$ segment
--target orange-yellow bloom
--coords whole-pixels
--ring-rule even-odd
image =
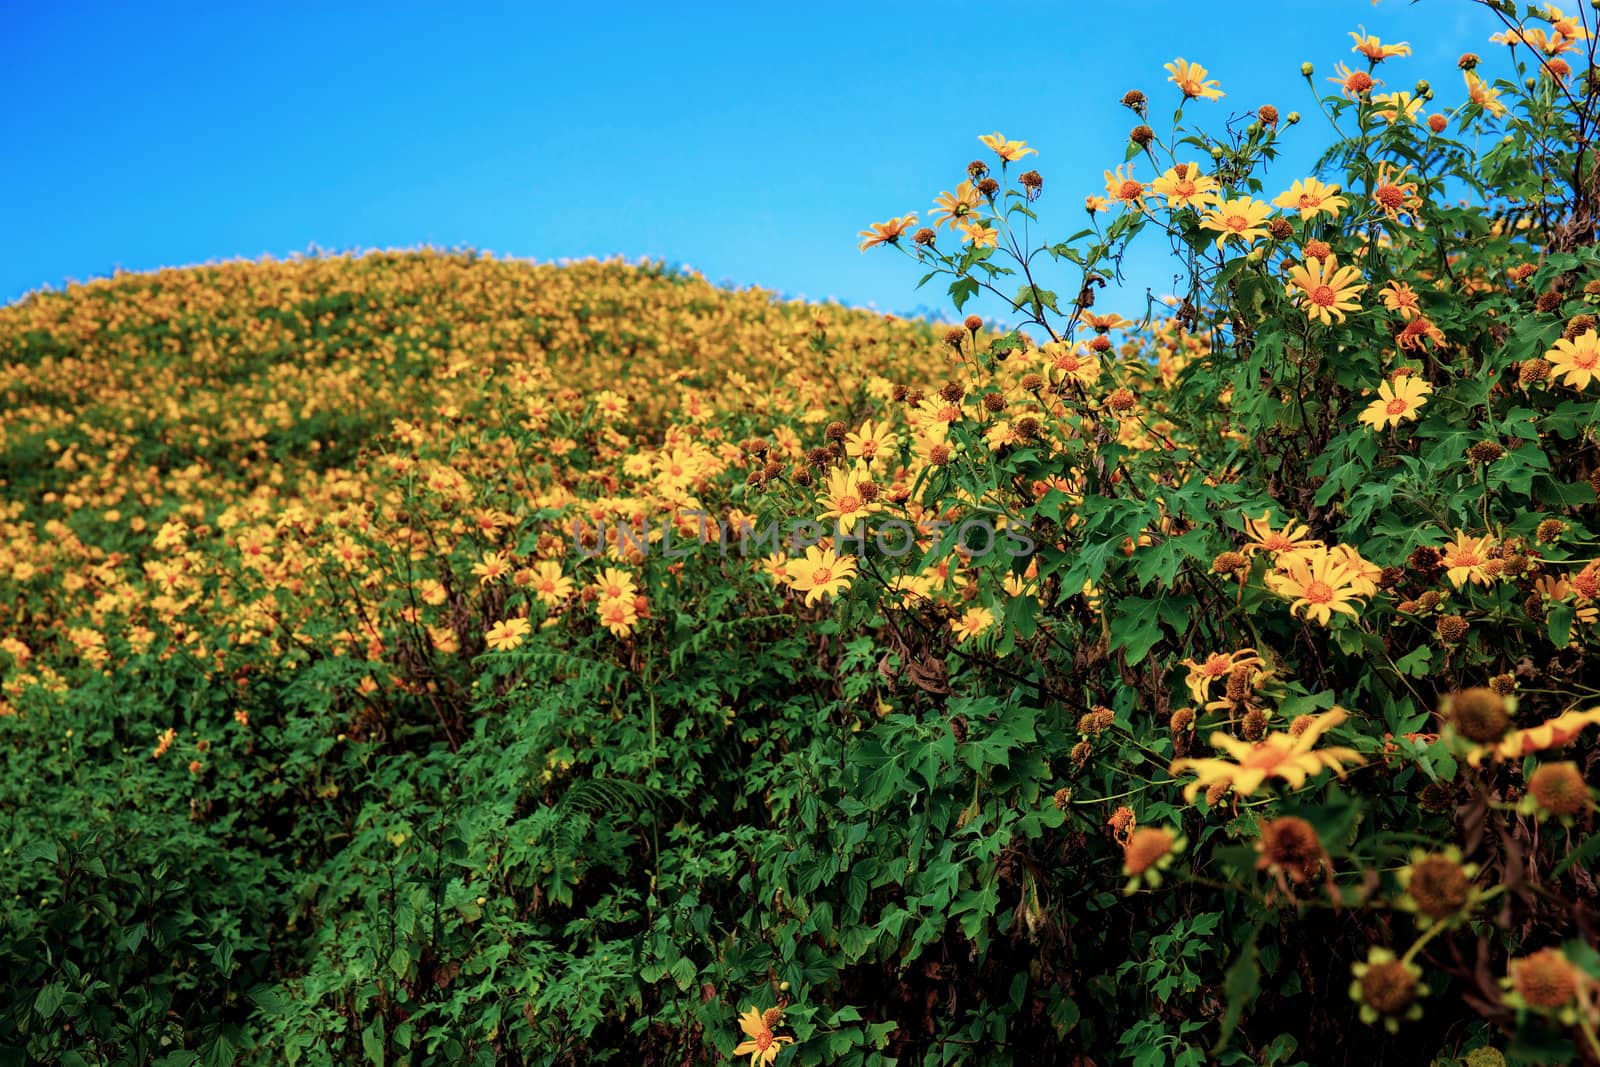
[[[870,228],[859,232],[858,236],[864,239],[858,244],[861,251],[884,244],[896,244],[904,234],[917,220],[916,212],[880,223],[870,224]]]
[[[1169,80],[1179,87],[1186,98],[1202,98],[1215,101],[1224,95],[1216,80],[1207,80],[1207,69],[1200,65],[1191,63],[1180,57],[1173,62],[1164,65],[1169,75]]]
[[[982,193],[968,180],[959,184],[954,192],[943,192],[936,198],[933,216],[936,228],[948,225],[954,230],[958,223],[977,210],[982,200]]]
[[[1239,799],[1250,796],[1269,778],[1282,779],[1297,789],[1312,775],[1331,768],[1342,778],[1345,764],[1359,761],[1360,755],[1348,747],[1334,747],[1313,751],[1314,746],[1324,733],[1343,722],[1347,716],[1342,709],[1334,708],[1317,717],[1297,736],[1284,731],[1272,732],[1257,743],[1245,742],[1221,731],[1211,734],[1211,745],[1225,750],[1232,759],[1214,758],[1180,759],[1170,764],[1169,773],[1194,772],[1198,777],[1184,788],[1185,800],[1192,803],[1201,791],[1219,785],[1229,787]]]
[[[767,1067],[775,1062],[782,1044],[794,1042],[794,1038],[784,1035],[774,1035],[772,1028],[781,1021],[782,1013],[780,1009],[769,1009],[765,1014],[753,1006],[739,1016],[739,1025],[747,1039],[734,1048],[733,1055],[737,1056],[750,1055],[750,1067]]]
[[[1247,197],[1222,202],[1201,216],[1200,225],[1204,228],[1221,232],[1215,243],[1219,249],[1228,238],[1238,238],[1247,245],[1267,234],[1266,220],[1272,209],[1270,204]]]
[[[1507,114],[1507,107],[1499,98],[1499,92],[1490,86],[1478,75],[1473,71],[1465,71],[1464,76],[1470,103],[1481,106],[1491,114],[1497,117]]]
[[[1424,102],[1423,98],[1415,97],[1411,91],[1401,91],[1396,93],[1378,94],[1371,99],[1374,106],[1373,113],[1391,124],[1399,123],[1416,122]]]
[[[1586,727],[1600,724],[1600,706],[1586,711],[1568,711],[1537,726],[1511,731],[1499,742],[1495,755],[1505,759],[1516,759],[1536,752],[1562,747],[1571,742]]]
[[[1301,553],[1323,547],[1323,542],[1309,537],[1310,528],[1291,519],[1286,522],[1282,530],[1275,531],[1271,525],[1271,513],[1269,509],[1258,520],[1244,516],[1244,528],[1251,539],[1244,547],[1244,551],[1248,556],[1263,551],[1272,555],[1275,561],[1281,561],[1285,555]]]
[[[515,649],[531,631],[531,625],[528,619],[521,617],[512,617],[496,623],[485,633],[485,643],[490,650]]]
[[[1144,206],[1143,199],[1146,193],[1146,185],[1132,177],[1133,164],[1126,164],[1128,173],[1125,177],[1123,173],[1124,167],[1119,165],[1115,170],[1104,170],[1104,176],[1108,202],[1119,202],[1125,207],[1136,210],[1142,210]]]
[[[1200,163],[1180,163],[1175,167],[1170,167],[1165,174],[1150,183],[1150,191],[1167,198],[1167,208],[1189,207],[1196,208],[1208,207],[1222,198],[1217,191],[1217,180],[1210,175],[1200,173]]]
[[[1439,550],[1444,565],[1447,569],[1446,575],[1454,587],[1459,588],[1468,581],[1481,585],[1489,585],[1491,579],[1484,566],[1490,560],[1491,540],[1488,536],[1474,537],[1458,530],[1454,540]]]
[[[1275,207],[1298,211],[1303,220],[1311,220],[1324,213],[1336,218],[1342,208],[1348,207],[1348,200],[1338,194],[1340,186],[1324,184],[1314,177],[1294,180],[1291,187],[1272,202]]]
[[[1418,192],[1418,183],[1404,181],[1410,165],[1395,171],[1387,161],[1380,163],[1375,187],[1372,196],[1385,215],[1395,221],[1403,215],[1410,215],[1421,205],[1422,199]]]
[[[960,618],[951,620],[951,627],[960,643],[964,643],[968,640],[979,636],[986,632],[994,625],[995,617],[989,609],[982,607],[968,608]]]
[[[1366,71],[1352,70],[1343,62],[1334,67],[1337,76],[1327,79],[1341,85],[1341,90],[1345,96],[1355,99],[1368,92],[1376,85],[1383,83],[1375,79]]]
[[[1385,45],[1375,36],[1365,34],[1364,27],[1361,32],[1350,31],[1349,34],[1356,43],[1352,51],[1362,55],[1374,63],[1393,57],[1408,56],[1412,53],[1408,43],[1402,42],[1397,44]]]
[[[997,131],[990,135],[980,135],[979,140],[987,147],[994,151],[1003,160],[1009,162],[1016,161],[1029,154],[1038,154],[1036,149],[1026,147],[1026,142],[1018,140],[1008,141]]]
[[[837,596],[849,587],[857,571],[857,563],[854,557],[841,557],[832,549],[813,545],[807,548],[803,558],[787,561],[788,584],[796,591],[805,593],[805,603],[809,606],[815,604],[825,596]]]
[[[1292,601],[1290,608],[1292,614],[1303,614],[1308,621],[1315,621],[1325,626],[1330,623],[1333,613],[1342,613],[1355,617],[1359,615],[1359,592],[1356,585],[1357,578],[1342,557],[1324,548],[1296,554],[1278,560],[1278,571],[1266,577],[1266,585],[1276,594]]]
[[[1308,258],[1305,262],[1290,269],[1286,291],[1291,298],[1295,298],[1297,289],[1303,300],[1299,300],[1310,319],[1326,324],[1336,321],[1343,322],[1347,312],[1360,309],[1359,296],[1367,287],[1359,270],[1352,266],[1339,267],[1336,256],[1330,254],[1322,259]]]
[[[1422,315],[1416,292],[1406,283],[1398,281],[1389,281],[1382,291],[1382,297],[1385,307],[1389,310],[1399,313],[1403,319],[1409,321]]]
[[[1371,402],[1359,416],[1359,421],[1377,430],[1417,418],[1418,411],[1427,401],[1432,389],[1428,383],[1415,375],[1405,375],[1395,380],[1386,380],[1379,386],[1379,397]]]
[[[1558,381],[1563,381],[1579,390],[1586,389],[1597,374],[1597,365],[1600,361],[1600,334],[1592,328],[1572,339],[1561,338],[1543,357],[1551,364],[1552,376]]]

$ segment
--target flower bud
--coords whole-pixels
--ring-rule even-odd
[[[1314,66],[1311,62],[1306,62],[1301,65],[1300,71],[1302,75],[1307,78],[1311,78],[1314,74]]]

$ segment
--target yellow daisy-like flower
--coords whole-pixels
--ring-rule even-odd
[[[551,560],[539,561],[532,567],[526,584],[540,601],[549,606],[556,606],[572,594],[574,586],[572,579],[564,576],[559,562]]]
[[[1291,520],[1287,521],[1282,530],[1274,530],[1271,525],[1271,513],[1269,509],[1258,520],[1244,516],[1245,531],[1252,538],[1244,547],[1244,552],[1249,556],[1261,551],[1271,554],[1276,562],[1282,562],[1286,556],[1323,548],[1323,542],[1309,537],[1309,527]]]
[[[471,573],[479,578],[480,584],[485,585],[510,575],[513,569],[510,560],[505,554],[497,552],[485,552],[480,561],[472,566]]]
[[[531,625],[528,619],[520,617],[513,617],[494,624],[485,634],[485,643],[490,650],[515,649],[531,631]]]
[[[858,430],[847,434],[844,442],[847,455],[873,465],[881,459],[889,458],[899,449],[900,437],[885,421],[875,422],[871,419],[866,419]]]
[[[933,216],[935,228],[949,225],[954,230],[959,222],[977,210],[982,200],[982,194],[969,179],[959,184],[954,192],[943,192],[936,198]]]
[[[1586,711],[1568,711],[1537,726],[1511,731],[1496,745],[1495,754],[1501,759],[1517,759],[1536,752],[1563,747],[1577,737],[1587,726],[1600,725],[1600,706]]]
[[[607,567],[592,585],[600,600],[619,599],[632,600],[638,590],[632,578],[627,572],[617,568]]]
[[[854,557],[841,557],[832,549],[813,545],[807,548],[803,558],[788,561],[786,568],[790,587],[805,594],[805,605],[813,605],[826,596],[836,596],[848,589],[857,571],[857,563]]]
[[[1600,332],[1592,328],[1572,339],[1560,339],[1543,357],[1551,364],[1552,376],[1559,381],[1563,381],[1579,390],[1587,388],[1597,374],[1597,366],[1600,362]]]
[[[1380,163],[1372,198],[1390,220],[1397,220],[1403,215],[1412,215],[1422,202],[1416,181],[1404,181],[1409,165],[1396,172],[1387,161]]]
[[[1499,91],[1491,87],[1478,75],[1473,71],[1465,71],[1464,76],[1470,103],[1480,106],[1497,118],[1507,114],[1507,106],[1499,100]]]
[[[1453,541],[1440,549],[1443,564],[1447,569],[1446,575],[1454,587],[1459,588],[1468,581],[1480,585],[1488,585],[1492,581],[1484,566],[1490,560],[1491,540],[1488,536],[1472,537],[1458,530]]]
[[[772,1029],[782,1021],[782,1009],[775,1008],[762,1012],[753,1006],[739,1016],[738,1023],[746,1039],[733,1049],[733,1055],[738,1056],[750,1055],[750,1067],[765,1067],[774,1063],[783,1044],[793,1043],[794,1038],[784,1035],[775,1035]]]
[[[1336,218],[1342,208],[1348,207],[1348,200],[1339,194],[1340,187],[1336,185],[1327,185],[1312,177],[1294,181],[1289,189],[1273,201],[1274,206],[1297,211],[1303,220],[1311,220],[1324,213]]]
[[[1411,55],[1411,49],[1408,43],[1402,42],[1397,44],[1385,45],[1375,35],[1366,35],[1363,28],[1362,32],[1349,31],[1349,34],[1356,43],[1351,51],[1362,55],[1374,63],[1393,57]]]
[[[989,609],[982,607],[974,607],[968,609],[961,617],[951,620],[951,627],[960,643],[964,643],[968,640],[982,635],[994,625],[995,617]]]
[[[1090,354],[1078,346],[1060,341],[1050,341],[1043,345],[1040,351],[1045,360],[1046,373],[1051,382],[1071,381],[1081,386],[1088,386],[1099,376],[1100,368],[1098,361]]]
[[[977,222],[969,221],[960,226],[964,241],[978,248],[990,248],[997,247],[999,235],[999,231],[995,228]]]
[[[1292,614],[1303,614],[1306,619],[1327,626],[1335,612],[1358,617],[1360,593],[1356,587],[1356,578],[1342,557],[1326,549],[1317,549],[1278,560],[1278,572],[1266,576],[1266,585],[1275,593],[1291,601],[1290,609]]]
[[[882,505],[874,499],[868,499],[871,493],[863,487],[872,481],[865,465],[859,464],[850,470],[836,469],[828,474],[827,487],[821,502],[827,507],[818,517],[823,520],[836,519],[840,530],[846,533],[853,533],[855,529],[869,514],[881,510]]]
[[[1167,170],[1150,184],[1150,191],[1165,197],[1168,207],[1172,209],[1183,207],[1202,209],[1215,203],[1220,199],[1218,183],[1215,178],[1201,173],[1199,164],[1190,162],[1177,165]]]
[[[601,599],[597,605],[598,620],[616,637],[625,637],[632,633],[638,619],[637,611],[633,598],[611,598]]]
[[[1351,99],[1355,99],[1370,91],[1376,85],[1382,85],[1381,81],[1375,80],[1367,71],[1353,70],[1346,63],[1338,63],[1334,69],[1337,76],[1327,79],[1340,85],[1342,93]]]
[[[916,212],[880,223],[870,224],[869,228],[859,232],[858,236],[864,239],[858,244],[861,251],[885,244],[896,244],[904,234],[917,220]]]
[[[1016,161],[1029,154],[1038,154],[1036,149],[1026,147],[1026,142],[1018,140],[1012,141],[1007,140],[997,131],[990,135],[980,135],[979,140],[987,147],[994,151],[1003,160],[1009,162]]]
[[[1339,267],[1336,256],[1330,254],[1321,259],[1310,258],[1290,270],[1285,292],[1292,298],[1296,298],[1296,290],[1304,299],[1300,301],[1309,318],[1327,325],[1334,321],[1343,322],[1347,312],[1360,309],[1359,296],[1367,287],[1359,270],[1352,266]]]
[[[1397,281],[1389,281],[1381,292],[1384,305],[1388,310],[1398,313],[1402,319],[1408,322],[1422,315],[1416,292],[1406,283]]]
[[[1164,68],[1169,74],[1169,80],[1178,86],[1186,98],[1202,98],[1215,101],[1224,95],[1216,80],[1207,80],[1207,70],[1202,66],[1179,57],[1174,62],[1166,64]]]
[[[1203,228],[1220,231],[1215,243],[1219,249],[1230,238],[1236,238],[1248,245],[1267,234],[1266,220],[1273,210],[1270,204],[1246,196],[1219,204],[1201,216],[1200,224]]]
[[[1146,185],[1132,177],[1133,164],[1126,164],[1127,176],[1123,174],[1124,166],[1119,166],[1114,170],[1104,170],[1104,177],[1108,202],[1120,202],[1124,207],[1135,210],[1143,210],[1144,206],[1143,198],[1146,193]]]
[[[1417,418],[1418,411],[1426,402],[1433,389],[1429,384],[1415,375],[1406,375],[1397,379],[1384,381],[1379,388],[1379,397],[1371,402],[1359,416],[1359,421],[1377,430]]]
[[[1416,97],[1409,91],[1401,91],[1392,93],[1373,95],[1374,114],[1391,124],[1398,122],[1416,122],[1424,101],[1421,97]]]
[[[1271,732],[1259,742],[1242,741],[1222,731],[1211,734],[1211,744],[1226,751],[1232,759],[1216,758],[1179,759],[1170,764],[1169,773],[1194,772],[1198,777],[1184,788],[1185,801],[1192,803],[1200,792],[1219,785],[1230,788],[1239,799],[1250,796],[1269,779],[1281,779],[1297,789],[1312,775],[1329,768],[1343,778],[1345,763],[1355,763],[1362,757],[1352,749],[1338,746],[1312,751],[1324,733],[1343,722],[1347,716],[1342,709],[1334,708],[1316,717],[1298,736],[1284,731]]]

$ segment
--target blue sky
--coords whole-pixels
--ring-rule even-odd
[[[1118,163],[1134,116],[1117,104],[1125,89],[1141,88],[1168,114],[1177,97],[1161,66],[1178,55],[1206,65],[1228,95],[1190,107],[1214,127],[1265,102],[1306,113],[1276,171],[1285,186],[1312,160],[1326,137],[1298,67],[1315,62],[1319,87],[1335,61],[1356,61],[1347,32],[1358,26],[1416,49],[1381,72],[1396,89],[1428,77],[1449,106],[1462,95],[1455,58],[1469,48],[1501,63],[1492,17],[1464,0],[1182,3],[984,3],[630,4],[85,4],[0,0],[0,141],[6,148],[0,191],[9,214],[0,231],[0,301],[49,285],[126,270],[319,249],[464,245],[543,260],[622,253],[690,264],[713,280],[900,312],[946,303],[941,289],[914,290],[918,270],[893,250],[858,253],[855,234],[868,223],[929,206],[984,151],[976,136],[998,129],[1041,150],[1027,161],[1045,175],[1044,224],[1059,237],[1080,228],[1084,194],[1100,191],[1102,169]],[[1142,289],[1170,287],[1154,247],[1132,265],[1127,311],[1142,310]]]

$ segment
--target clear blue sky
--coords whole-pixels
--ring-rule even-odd
[[[1045,220],[1060,237],[1080,227],[1083,195],[1102,190],[1101,170],[1118,163],[1134,116],[1117,104],[1125,89],[1142,88],[1169,114],[1176,93],[1161,66],[1178,55],[1207,65],[1227,94],[1220,102],[1191,104],[1218,128],[1231,116],[1267,103],[1307,113],[1278,172],[1287,186],[1325,137],[1298,67],[1314,61],[1320,87],[1335,61],[1356,61],[1347,32],[1362,24],[1385,40],[1409,40],[1416,54],[1384,65],[1392,89],[1430,78],[1447,106],[1462,96],[1455,58],[1467,48],[1505,62],[1488,40],[1493,18],[1462,0],[1332,0],[972,3],[529,3],[516,5],[387,3],[94,4],[0,0],[0,195],[8,208],[0,233],[0,299],[110,272],[306,250],[465,245],[544,260],[620,253],[687,263],[715,280],[896,311],[946,303],[942,291],[913,289],[919,273],[895,251],[857,252],[855,234],[868,223],[929,206],[984,151],[975,137],[997,129],[1039,148]],[[1150,258],[1132,264],[1136,289],[1170,286]]]

